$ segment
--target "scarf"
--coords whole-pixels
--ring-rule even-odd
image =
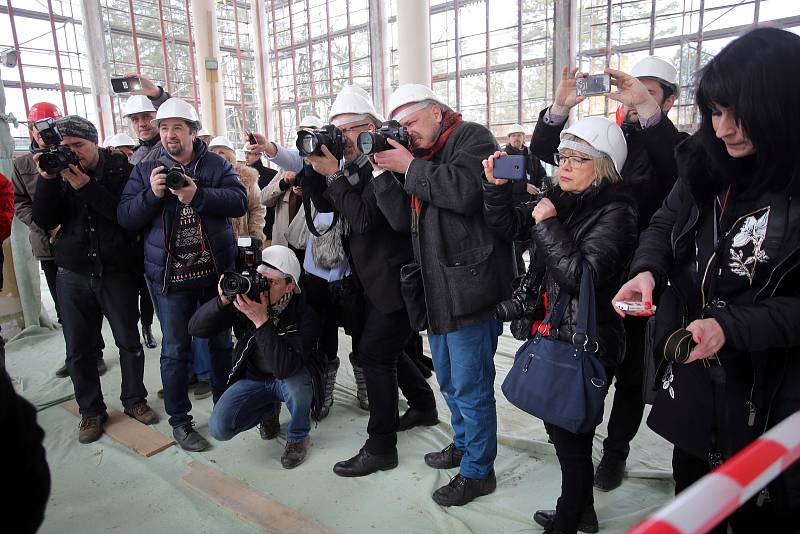
[[[269,307],[269,318],[273,325],[277,325],[280,319],[281,314],[287,307],[294,293],[290,292],[285,294],[274,304]]]
[[[440,128],[440,133],[434,145],[429,149],[414,149],[414,156],[426,161],[430,161],[437,152],[441,150],[455,129],[463,120],[461,114],[449,109],[443,116]],[[422,206],[422,201],[417,196],[413,195],[411,199],[411,206],[419,216],[421,212]]]

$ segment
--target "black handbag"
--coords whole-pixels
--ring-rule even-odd
[[[534,338],[524,343],[517,352],[514,363],[502,385],[502,391],[509,402],[528,413],[545,421],[574,433],[590,432],[602,421],[604,401],[608,388],[608,380],[605,369],[598,356],[599,346],[597,340],[595,293],[589,266],[584,263],[579,296],[578,323],[571,341],[562,341],[538,332]],[[571,296],[562,289],[553,303],[543,323],[554,333],[559,328]]]
[[[410,263],[402,267],[400,271],[400,285],[401,295],[405,305],[411,327],[415,331],[419,332],[428,329],[428,321],[421,267],[418,263]]]

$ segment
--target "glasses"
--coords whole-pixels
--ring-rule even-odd
[[[366,122],[364,123],[355,125],[345,128],[340,128],[340,131],[344,134],[364,128],[369,126],[370,122]]]
[[[586,161],[591,161],[593,158],[585,158],[577,156],[569,156],[563,155],[559,153],[554,153],[553,156],[556,165],[560,167],[561,166],[568,161],[569,161],[571,167],[575,169],[581,168]]]

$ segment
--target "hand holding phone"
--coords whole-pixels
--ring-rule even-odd
[[[624,311],[626,315],[639,316],[651,316],[655,314],[657,306],[646,307],[642,302],[626,301],[615,301],[614,304],[619,310]]]
[[[140,90],[142,87],[141,81],[138,76],[128,76],[126,77],[112,77],[111,80],[112,88],[115,93],[131,93],[129,92]]]
[[[521,155],[506,155],[495,159],[494,162],[493,174],[495,179],[502,179],[514,181],[524,180],[526,176],[525,156]]]
[[[583,96],[602,95],[611,91],[611,76],[608,74],[598,74],[585,77],[580,77],[576,79],[576,96]]]

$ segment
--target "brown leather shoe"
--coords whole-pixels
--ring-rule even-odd
[[[308,449],[310,445],[310,438],[306,437],[303,441],[297,442],[287,442],[284,452],[281,458],[281,463],[284,468],[291,469],[301,464],[305,460]]]
[[[95,416],[82,417],[79,426],[79,442],[85,444],[93,442],[99,439],[103,433],[103,426],[108,419],[108,414],[104,411],[102,414]]]
[[[124,409],[124,413],[129,416],[146,425],[156,424],[159,420],[158,416],[144,401],[130,408]]]

